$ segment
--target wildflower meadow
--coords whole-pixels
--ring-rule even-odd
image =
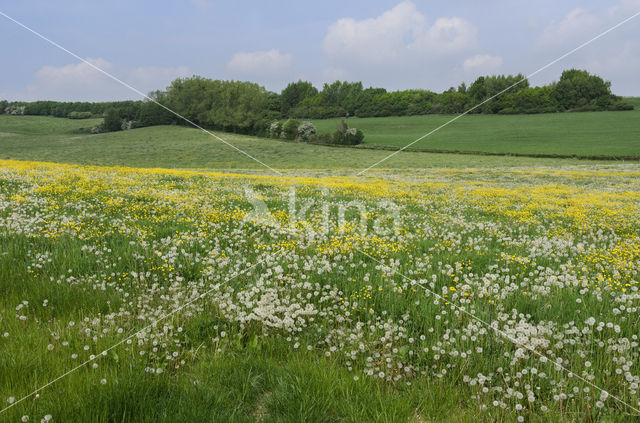
[[[0,396],[0,421],[164,421],[499,421],[630,421],[640,414],[638,311],[640,304],[640,173],[636,167],[609,165],[582,167],[398,171],[380,171],[361,177],[264,176],[206,172],[69,165],[1,160],[0,165]]]

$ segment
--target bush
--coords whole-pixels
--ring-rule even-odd
[[[291,118],[286,121],[282,127],[281,138],[292,140],[296,138],[298,131],[298,127],[301,123],[296,119]]]
[[[10,104],[6,107],[5,112],[6,114],[13,115],[24,115],[24,113],[25,105],[21,105],[17,104],[13,103],[15,104]]]
[[[266,137],[270,136],[270,121],[267,119],[260,119],[254,122],[250,134],[261,137]]]
[[[363,139],[364,139],[364,135],[362,131],[355,128],[348,128],[344,135],[344,144],[347,145],[356,145],[362,143]]]
[[[612,104],[608,107],[608,110],[613,111],[619,111],[634,110],[634,105],[632,104],[620,101]]]
[[[282,131],[282,123],[278,121],[275,121],[270,124],[269,129],[269,137],[274,138],[279,138]]]
[[[73,119],[87,119],[92,117],[92,116],[91,112],[85,112],[71,111],[67,116],[68,118]]]
[[[134,127],[142,127],[160,125],[169,125],[175,121],[174,115],[170,112],[154,102],[151,101],[142,102],[136,117]]]
[[[364,136],[363,132],[355,128],[348,128],[346,121],[342,119],[332,137],[331,141],[333,144],[346,145],[356,145],[362,143]]]
[[[299,124],[297,131],[298,139],[303,142],[307,142],[311,141],[315,139],[317,135],[317,130],[314,124],[310,122],[303,122],[300,126]]]
[[[111,108],[106,111],[104,115],[104,119],[101,125],[100,132],[107,132],[118,131],[122,129],[122,120],[118,111],[113,108]]]

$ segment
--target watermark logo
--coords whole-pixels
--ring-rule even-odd
[[[244,186],[244,197],[253,208],[244,217],[244,223],[250,223],[261,226],[265,226],[313,239],[334,234],[342,236],[348,234],[363,236],[387,236],[400,233],[401,224],[401,207],[389,199],[384,199],[377,202],[366,202],[356,199],[348,201],[343,201],[330,196],[329,190],[321,189],[313,195],[299,195],[295,187],[291,187],[286,194],[271,198],[257,191],[253,187]],[[268,200],[272,206],[267,205]]]

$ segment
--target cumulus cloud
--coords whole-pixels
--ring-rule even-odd
[[[260,77],[273,77],[283,75],[289,71],[292,63],[292,55],[282,53],[276,49],[272,49],[267,51],[245,52],[241,52],[234,54],[227,66],[230,71],[238,73],[243,76]]]
[[[36,72],[34,80],[27,87],[26,92],[17,94],[13,96],[24,100],[54,100],[77,101],[102,101],[126,99],[140,99],[139,95],[103,74],[88,64],[81,61],[81,63],[58,66],[45,66]],[[164,89],[173,79],[190,75],[187,67],[146,67],[128,68],[115,65],[101,58],[85,59],[95,66],[115,76],[124,82],[144,93],[158,89]]]
[[[618,19],[622,19],[627,18],[639,12],[640,12],[640,0],[621,0],[620,2],[609,9],[610,15]]]
[[[537,41],[537,47],[543,49],[565,46],[569,43],[575,43],[579,41],[586,42],[586,37],[594,33],[598,27],[599,21],[598,17],[594,14],[587,10],[582,8],[577,8],[570,11],[562,20],[551,22],[543,31]]]
[[[424,27],[416,29],[417,34],[413,43],[409,45],[409,48],[422,52],[442,55],[445,54],[453,54],[458,52],[467,50],[476,45],[476,28],[464,19],[457,17],[451,18],[438,18],[433,25],[425,29]]]
[[[323,43],[324,50],[330,59],[339,60],[347,59],[356,60],[369,64],[377,64],[396,59],[403,49],[409,46],[404,42],[405,36],[410,35],[419,28],[424,27],[424,17],[418,12],[412,2],[406,1],[377,17],[357,21],[352,18],[344,18],[340,19],[329,27]]]
[[[503,62],[502,57],[498,56],[493,56],[485,54],[476,55],[469,58],[464,61],[463,66],[464,70],[469,73],[481,73],[479,74],[489,73],[495,71],[501,67]]]
[[[612,89],[618,95],[638,95],[637,75],[640,70],[640,43],[637,36],[637,27],[631,22],[612,31],[603,37],[563,60],[561,67],[565,69],[572,67],[586,69],[601,76],[605,79],[614,81]],[[640,0],[621,0],[601,13],[581,8],[572,10],[560,20],[549,22],[532,46],[532,53],[537,57],[550,60],[576,47],[640,11]],[[531,82],[540,83],[545,75],[540,75]]]
[[[330,25],[323,42],[323,48],[329,63],[327,74],[351,75],[358,79],[369,77],[372,81],[390,72],[411,72],[414,77],[420,72],[418,79],[427,79],[432,76],[435,67],[425,65],[437,63],[439,68],[445,73],[450,73],[452,67],[459,66],[462,58],[461,54],[470,50],[477,44],[475,27],[463,18],[457,17],[440,17],[430,23],[412,1],[405,1],[376,17],[359,20],[351,18],[343,18]],[[410,84],[416,84],[407,80],[402,78]]]
[[[404,55],[417,53],[431,55],[452,54],[472,47],[476,42],[476,29],[467,21],[459,17],[445,18],[438,18],[433,25],[429,25],[424,15],[419,12],[413,2],[405,1],[375,18],[370,18],[359,21],[352,18],[343,18],[330,26],[323,43],[324,50],[329,57],[335,59],[354,58],[370,64],[376,64],[400,58]]]

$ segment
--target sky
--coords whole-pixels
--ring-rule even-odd
[[[488,74],[530,74],[639,11],[640,0],[543,0],[531,1],[509,0],[392,1],[376,0],[273,1],[163,0],[111,0],[107,2],[92,0],[26,0],[0,3],[0,11],[27,26],[144,93],[165,88],[173,79],[195,75],[213,79],[249,80],[277,92],[294,80],[308,80],[318,87],[335,80],[362,81],[365,86],[383,87],[389,90],[420,88],[441,91]],[[0,99],[25,100],[103,101],[142,98],[135,93],[0,15]],[[546,84],[558,79],[563,69],[582,68],[611,81],[613,93],[625,96],[640,96],[640,16],[529,79],[532,85]]]

